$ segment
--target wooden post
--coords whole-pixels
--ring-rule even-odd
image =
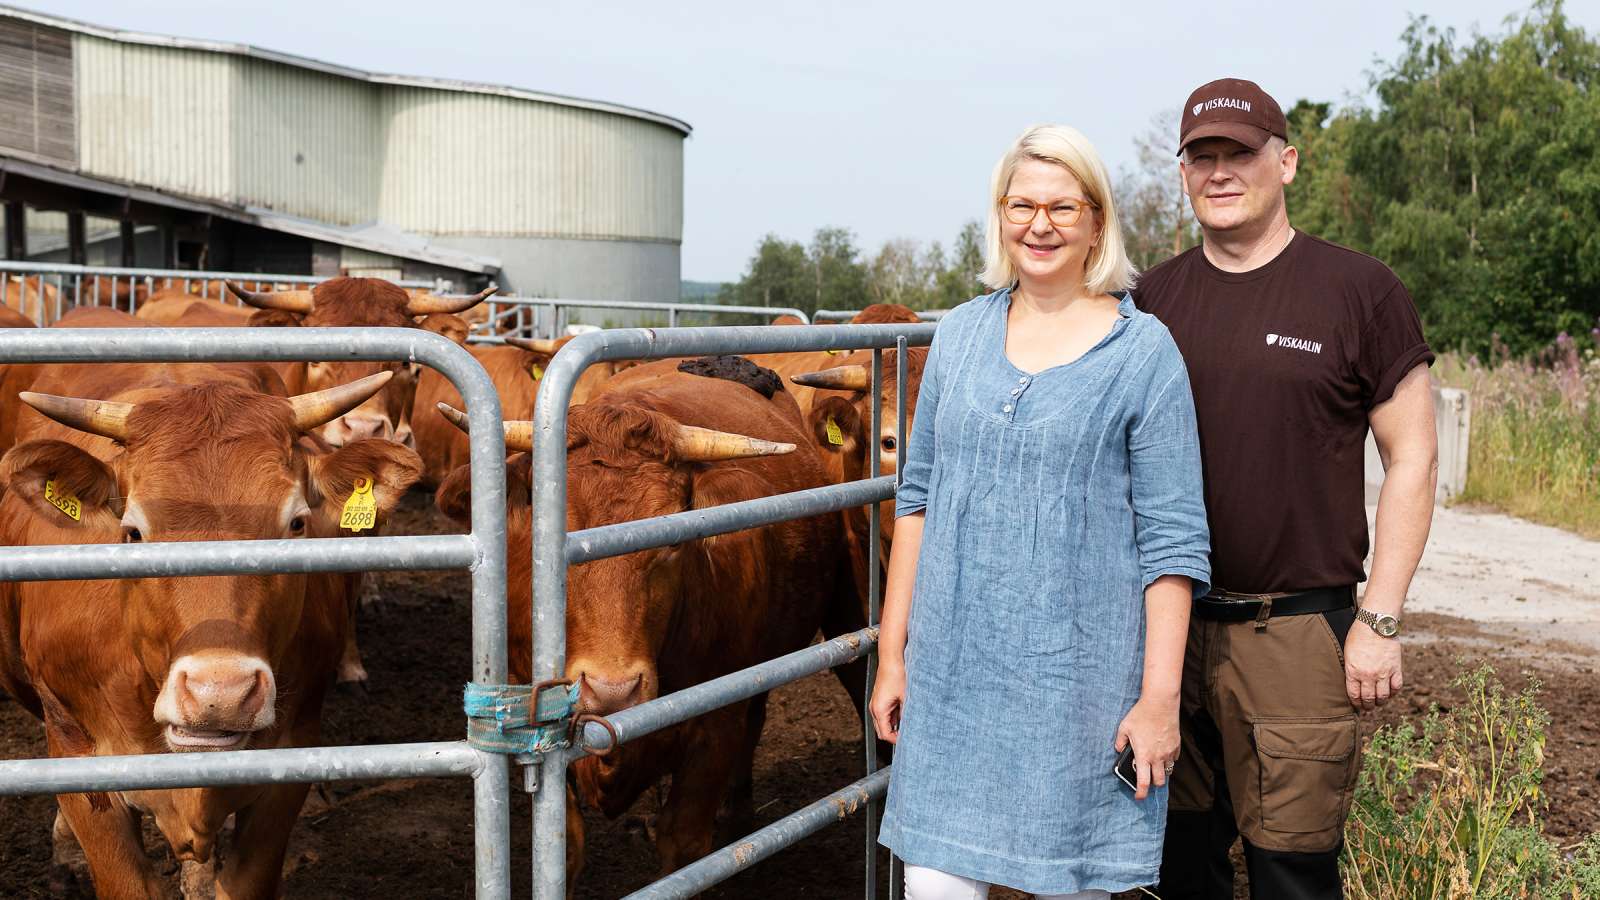
[[[27,255],[25,207],[21,202],[13,201],[5,204],[6,258],[15,261],[25,260]]]
[[[82,211],[68,211],[67,216],[69,255],[69,262],[74,265],[87,265],[86,236],[86,228],[85,215]]]
[[[121,267],[131,268],[136,266],[135,227],[132,221],[123,218],[120,223],[120,243]]]
[[[173,227],[169,224],[162,224],[159,229],[162,246],[162,268],[170,270],[176,268],[176,240]]]

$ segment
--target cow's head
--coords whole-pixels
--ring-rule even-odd
[[[753,477],[732,467],[706,467],[704,463],[793,452],[796,446],[685,425],[666,415],[636,403],[595,402],[570,409],[567,454],[568,530],[575,530],[719,505],[736,496],[750,496],[750,487],[736,481]],[[567,631],[567,676],[579,685],[582,711],[606,715],[654,698],[659,692],[658,662],[687,585],[704,585],[708,580],[707,556],[715,537],[575,565],[568,572]],[[506,445],[517,453],[508,460],[508,534],[512,546],[529,546],[529,481],[533,430],[530,422],[506,422]],[[440,510],[460,520],[466,517],[469,497],[468,468],[460,467],[447,478],[436,493]],[[512,579],[512,609],[528,610],[527,579]],[[441,404],[446,415],[463,427],[464,415]]]
[[[896,398],[899,384],[897,352],[890,350],[883,353],[883,375],[880,395],[882,416],[877,435],[868,436],[871,411],[871,371],[869,365],[853,364],[792,376],[791,381],[808,387],[852,392],[848,400],[838,395],[818,397],[809,415],[810,424],[819,437],[818,446],[826,452],[846,452],[859,444],[865,452],[878,452],[880,474],[893,474],[904,437],[898,431]],[[927,359],[927,348],[908,348],[906,362],[906,427],[909,432],[914,417],[923,370]],[[866,460],[862,455],[857,469],[846,468],[846,479],[866,478]],[[854,437],[843,433],[852,427],[856,432]],[[829,431],[837,431],[839,439],[831,439]],[[835,425],[832,429],[827,424],[830,418]]]
[[[249,291],[229,281],[226,288],[241,301],[262,311],[250,321],[252,325],[265,325],[418,327],[418,318],[435,314],[456,314],[478,304],[498,290],[494,285],[479,294],[461,297],[440,297],[429,294],[413,295],[383,279],[340,277],[318,284],[313,289],[265,292]],[[326,361],[307,363],[303,388],[313,392],[388,370],[394,377],[385,389],[355,409],[322,426],[318,435],[334,447],[365,438],[385,438],[413,447],[411,417],[420,365],[409,361],[383,362]]]
[[[23,392],[20,399],[57,423],[119,442],[123,451],[107,463],[61,440],[30,441],[11,450],[0,464],[6,489],[35,513],[29,532],[45,543],[287,539],[338,534],[341,512],[360,482],[378,515],[388,511],[421,472],[416,453],[388,441],[362,441],[328,453],[311,452],[299,438],[356,407],[380,390],[391,376],[383,372],[358,382],[291,398],[269,396],[220,382],[132,391],[122,403]],[[286,655],[295,651],[306,587],[305,575],[261,574],[124,580],[119,609],[133,651],[155,694],[152,715],[170,750],[235,750],[276,722],[277,674]],[[61,511],[51,498],[74,497],[76,520]]]

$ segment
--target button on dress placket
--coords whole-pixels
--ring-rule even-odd
[[[1009,419],[1014,419],[1022,395],[1032,381],[1031,377],[1023,376],[1018,379],[1018,386],[1010,390],[1010,400],[1002,404],[1001,412],[1007,415]]]

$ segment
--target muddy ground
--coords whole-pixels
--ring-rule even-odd
[[[286,883],[287,896],[299,898],[461,898],[472,894],[471,785],[465,780],[333,784],[325,800],[314,795],[292,838]],[[1546,750],[1547,830],[1567,843],[1600,829],[1600,681],[1600,657],[1586,646],[1553,645],[1544,637],[1435,613],[1418,613],[1408,620],[1407,687],[1403,697],[1369,720],[1368,727],[1422,711],[1429,702],[1452,703],[1448,683],[1466,662],[1488,659],[1513,683],[1525,672],[1539,677],[1553,722]],[[468,674],[469,621],[464,573],[382,575],[379,602],[361,612],[361,636],[371,680],[368,698],[340,694],[331,698],[324,726],[329,743],[344,744],[456,739],[461,736],[460,689]],[[755,791],[758,825],[768,824],[862,775],[861,731],[842,688],[826,673],[775,691],[757,761]],[[859,898],[866,837],[860,818],[835,826],[705,894],[709,898]],[[587,814],[589,862],[576,895],[581,898],[617,898],[649,882],[656,870],[647,831],[656,798],[649,795],[617,822]],[[0,897],[82,896],[80,891],[51,879],[49,835],[55,800],[47,798],[0,798]],[[0,758],[35,757],[45,753],[38,724],[11,701],[0,698]],[[518,793],[513,802],[515,895],[528,896],[528,801]],[[451,531],[422,497],[409,498],[390,533]],[[996,900],[1024,897],[1014,892],[996,891]],[[165,853],[152,836],[152,854]]]

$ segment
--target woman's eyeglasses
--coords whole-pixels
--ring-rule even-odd
[[[1000,201],[1001,212],[1010,223],[1018,225],[1027,225],[1033,222],[1042,207],[1049,222],[1056,227],[1065,228],[1071,227],[1079,221],[1086,209],[1097,208],[1095,204],[1083,199],[1067,198],[1051,201],[1047,206],[1026,198],[1017,196],[1005,196]]]

